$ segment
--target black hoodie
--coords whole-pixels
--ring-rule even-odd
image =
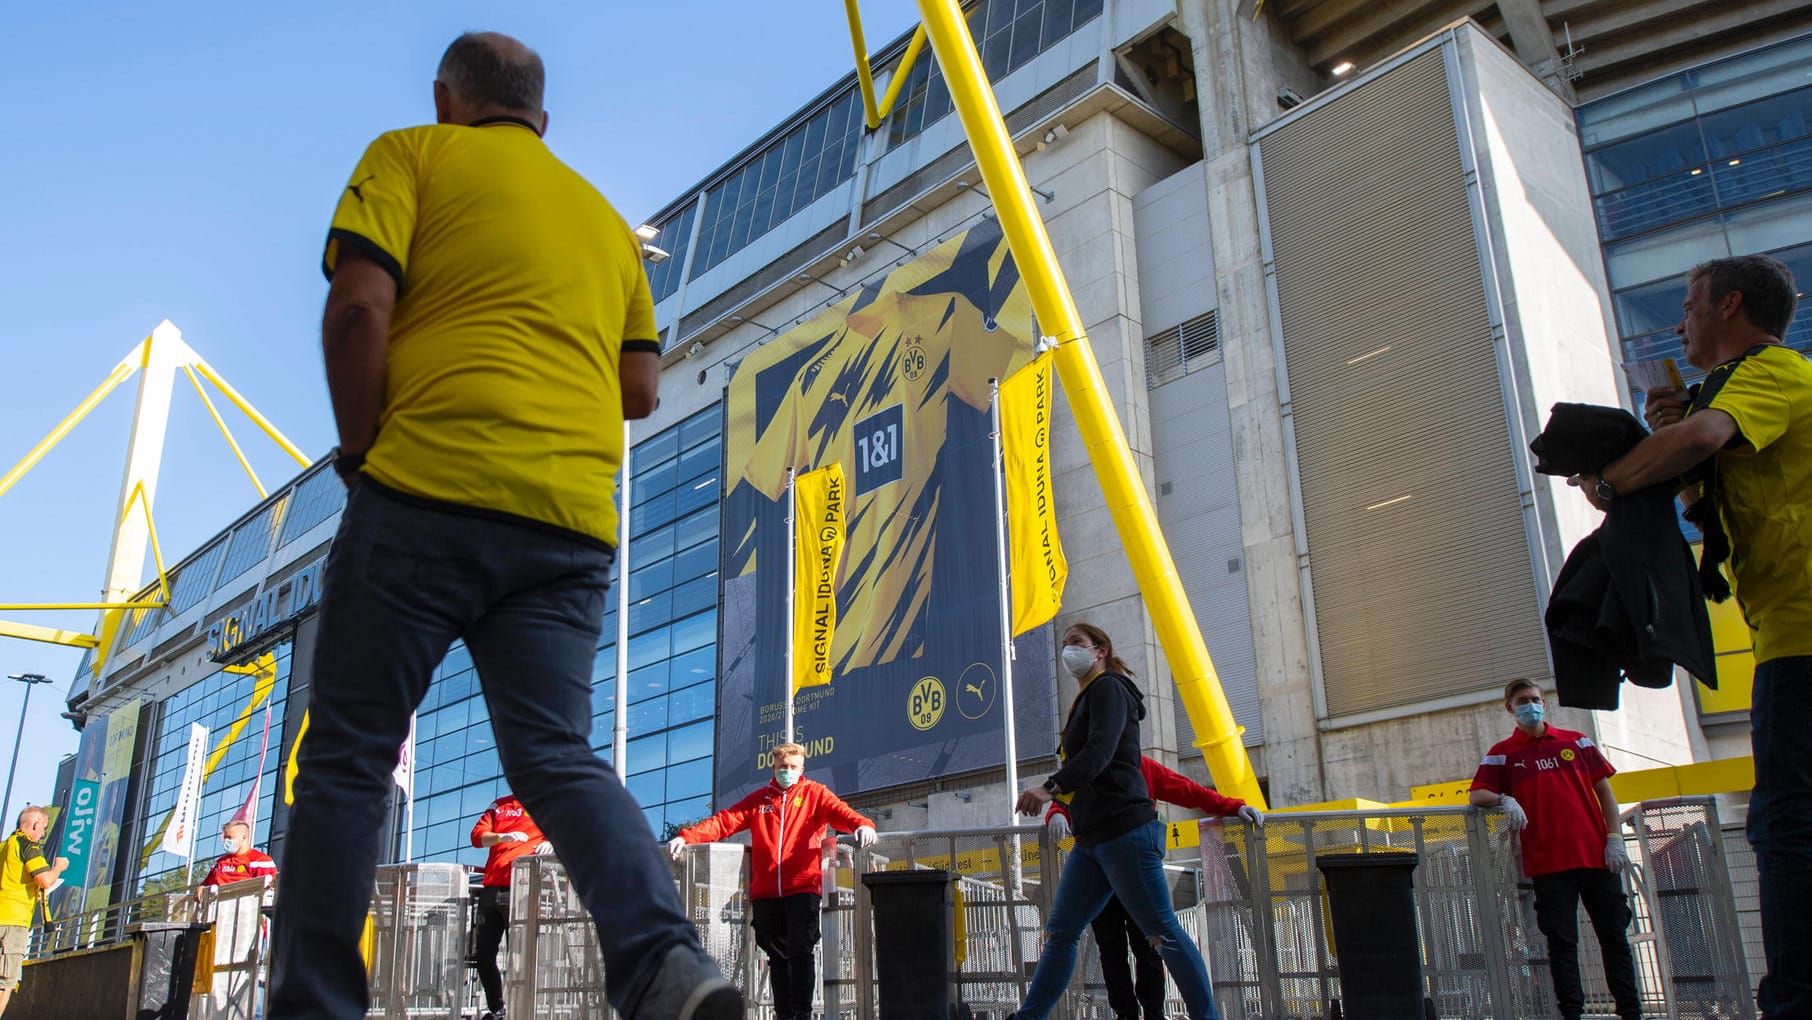
[[[1065,763],[1052,778],[1062,794],[1074,794],[1068,805],[1074,833],[1079,844],[1094,845],[1113,839],[1157,818],[1142,772],[1139,724],[1145,713],[1142,694],[1128,677],[1110,672],[1099,675],[1080,692],[1071,707],[1060,741]]]

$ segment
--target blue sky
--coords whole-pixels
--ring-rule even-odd
[[[840,3],[353,3],[298,5],[73,3],[6,5],[0,12],[8,59],[0,62],[0,94],[11,95],[11,128],[0,161],[0,473],[11,468],[162,319],[171,319],[191,345],[313,458],[335,442],[318,353],[321,242],[335,201],[364,145],[383,130],[432,121],[430,84],[441,50],[462,30],[510,32],[540,51],[548,67],[549,146],[599,187],[632,224],[653,213],[850,70],[853,56]],[[102,580],[134,392],[123,386],[0,501],[0,602],[95,600]],[[257,496],[185,380],[178,381],[157,497],[155,522],[167,562],[182,557],[245,511]],[[57,760],[74,750],[78,736],[58,714],[79,654],[55,646],[0,638],[0,674],[43,673],[58,682],[37,688],[31,703],[6,828],[18,806],[50,798]],[[293,476],[297,467],[230,407],[222,411],[267,487]],[[917,23],[909,0],[867,0],[862,6],[870,48],[884,44]],[[0,734],[18,726],[22,684],[0,680]],[[94,614],[0,613],[0,617],[88,630]]]

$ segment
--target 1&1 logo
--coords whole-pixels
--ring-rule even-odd
[[[914,728],[923,731],[931,729],[941,720],[947,700],[944,687],[936,677],[924,677],[911,688],[908,701],[908,719]]]

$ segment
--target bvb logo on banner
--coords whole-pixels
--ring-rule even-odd
[[[831,653],[836,623],[836,580],[844,542],[845,482],[841,464],[836,463],[796,476],[794,483],[796,542],[796,577],[793,693],[805,687],[831,684],[833,677]]]

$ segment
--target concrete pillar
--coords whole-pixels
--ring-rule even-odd
[[[1541,11],[1538,0],[1498,0],[1498,9],[1510,34],[1515,54],[1550,88],[1571,104],[1575,101],[1572,85],[1563,68],[1551,29]]]
[[[1280,114],[1275,95],[1286,84],[1307,95],[1317,91],[1317,81],[1267,12],[1254,22],[1238,0],[1189,0],[1181,5],[1183,25],[1194,46],[1211,238],[1217,275],[1218,323],[1226,375],[1257,675],[1265,733],[1264,759],[1271,803],[1281,806],[1325,800],[1323,775],[1284,449],[1281,398],[1259,242],[1257,201],[1247,139],[1253,126]]]

